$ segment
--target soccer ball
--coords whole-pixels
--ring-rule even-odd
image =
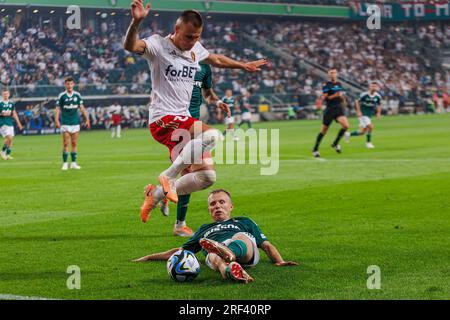
[[[200,265],[194,253],[190,251],[186,250],[178,250],[168,259],[167,264],[167,269],[168,273],[172,279],[178,282],[189,282],[195,279],[198,275],[200,271]]]

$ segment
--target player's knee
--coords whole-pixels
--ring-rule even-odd
[[[202,133],[202,140],[203,150],[205,151],[209,151],[213,150],[216,146],[218,141],[224,139],[223,135],[222,134],[219,130],[215,129],[210,129]]]
[[[202,188],[205,189],[209,187],[215,183],[216,179],[216,174],[215,170],[204,170],[196,172],[196,179],[199,185],[201,185]]]

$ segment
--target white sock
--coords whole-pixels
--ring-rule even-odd
[[[216,174],[215,170],[202,170],[187,174],[179,178],[176,182],[176,189],[178,195],[183,195],[198,191],[203,190],[211,186],[216,180]]]
[[[183,149],[179,156],[175,159],[170,167],[161,174],[163,174],[172,179],[177,177],[183,170],[187,168],[192,164],[196,163],[201,164],[202,154],[205,152],[210,152],[215,148],[217,140],[222,137],[221,133],[215,129],[211,129],[206,131],[198,138],[190,140]]]
[[[176,220],[176,227],[178,228],[182,227],[186,225],[186,223],[187,222],[183,221]]]
[[[111,137],[114,138],[115,136],[115,128],[114,125],[111,129],[112,133]]]
[[[117,137],[119,137],[120,139],[121,135],[121,125],[118,125],[117,128]]]
[[[157,187],[153,192],[153,203],[156,208],[156,206],[163,198],[164,196],[164,194],[161,186],[157,186]]]

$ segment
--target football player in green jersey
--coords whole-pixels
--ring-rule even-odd
[[[208,210],[214,222],[202,225],[196,232],[181,248],[196,253],[202,250],[206,257],[205,262],[212,269],[219,272],[224,279],[228,278],[237,281],[247,283],[253,281],[253,278],[245,271],[243,267],[251,267],[256,266],[259,261],[259,248],[261,248],[276,266],[295,266],[299,264],[293,261],[285,261],[275,246],[270,243],[257,224],[251,219],[244,217],[231,217],[233,206],[230,193],[222,189],[211,191],[208,197]],[[146,256],[133,260],[135,262],[139,262],[159,260],[168,260],[172,254],[181,249],[179,248],[174,248],[167,251]]]
[[[70,169],[82,169],[77,163],[77,145],[80,128],[80,122],[78,110],[80,110],[85,120],[84,124],[89,130],[90,126],[89,117],[83,104],[82,96],[76,91],[74,91],[75,82],[73,78],[69,77],[65,79],[65,85],[66,91],[60,93],[56,101],[55,118],[55,122],[56,128],[61,128],[61,132],[63,137],[63,149],[62,153],[63,163],[62,170],[68,170],[68,152],[69,142],[71,145],[71,161]],[[61,123],[60,120],[60,115],[61,117]]]
[[[225,123],[227,126],[226,131],[225,129],[224,135],[228,133],[233,133],[233,136],[234,140],[239,140],[238,136],[234,134],[234,129],[235,117],[239,112],[240,114],[240,110],[236,103],[235,97],[233,96],[233,92],[230,88],[225,91],[225,95],[222,99],[223,102],[229,105],[231,113],[231,116],[226,117],[225,119]]]
[[[360,129],[351,133],[347,132],[344,139],[348,142],[351,136],[360,136],[366,134],[366,147],[371,149],[376,147],[372,143],[371,139],[374,127],[371,120],[372,117],[375,113],[378,119],[381,117],[382,108],[381,105],[381,95],[377,92],[379,87],[377,82],[371,82],[369,86],[369,91],[361,93],[359,100],[355,104],[356,111],[359,121],[359,125]]]
[[[248,128],[252,128],[252,111],[253,111],[250,104],[250,99],[251,95],[250,91],[247,90],[243,96],[240,102],[241,102],[240,111],[241,109],[241,121],[238,126],[239,126],[239,128],[245,123],[247,123],[248,127]]]
[[[7,160],[12,160],[11,154],[12,142],[13,144],[14,131],[13,120],[15,121],[20,131],[23,129],[22,125],[19,119],[13,103],[10,99],[10,92],[6,87],[2,91],[2,99],[0,102],[0,134],[5,140],[2,148],[1,155],[2,159]]]
[[[210,65],[200,63],[200,70],[196,72],[194,80],[194,86],[190,103],[189,110],[190,113],[193,118],[200,119],[200,109],[204,99],[205,99],[208,104],[224,108],[229,116],[230,114],[229,106],[219,99],[219,98],[213,89],[212,73]],[[186,217],[191,194],[178,195],[177,212],[177,216],[173,231],[176,236],[188,237],[192,236],[193,232],[186,224]],[[212,160],[210,164],[193,165],[182,172],[182,175],[192,172],[203,170],[215,170]],[[165,217],[169,215],[168,199],[164,199],[161,203],[161,210]]]

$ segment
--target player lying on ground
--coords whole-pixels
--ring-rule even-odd
[[[378,82],[371,82],[369,86],[369,90],[361,94],[359,100],[355,104],[356,111],[359,121],[359,125],[360,129],[356,131],[352,132],[346,132],[345,137],[346,141],[349,141],[350,136],[360,136],[366,134],[366,147],[372,149],[370,148],[375,148],[372,142],[372,134],[374,127],[371,120],[372,116],[376,113],[376,117],[379,119],[381,116],[382,109],[381,104],[381,96],[378,92]]]
[[[55,118],[55,124],[56,128],[61,128],[61,131],[63,139],[63,148],[62,153],[63,163],[62,170],[68,170],[68,152],[69,142],[71,145],[71,169],[82,169],[77,163],[77,145],[80,128],[80,120],[78,110],[80,110],[85,120],[85,125],[89,130],[90,126],[89,117],[83,104],[82,96],[76,91],[74,91],[75,82],[73,78],[69,77],[65,79],[65,85],[66,91],[60,93],[56,101]],[[60,120],[60,115],[61,117],[61,123]]]
[[[224,279],[229,278],[238,281],[246,283],[253,281],[253,278],[245,271],[243,267],[254,267],[259,261],[259,248],[263,249],[269,258],[273,261],[276,266],[295,266],[299,264],[292,261],[284,261],[276,247],[269,242],[256,223],[251,219],[244,217],[239,217],[231,218],[231,214],[233,206],[230,194],[226,190],[219,189],[210,192],[208,199],[208,210],[214,222],[209,224],[202,225],[195,233],[181,248],[196,253],[202,250],[206,255],[205,263],[212,269],[219,272]],[[157,253],[133,260],[133,261],[138,262],[157,260],[166,260],[180,248],[174,248],[165,252]]]
[[[341,128],[337,136],[332,145],[337,153],[341,153],[341,147],[339,144],[340,139],[342,138],[349,127],[348,120],[345,115],[343,105],[344,100],[343,93],[343,89],[341,83],[337,81],[337,71],[335,68],[331,68],[328,72],[330,80],[323,88],[323,98],[326,102],[326,108],[323,114],[323,124],[321,130],[316,139],[316,143],[313,149],[313,157],[320,158],[319,146],[324,136],[327,134],[329,127],[334,120],[340,124]]]
[[[200,70],[199,61],[221,68],[228,68],[241,69],[251,72],[261,71],[260,67],[268,63],[265,59],[247,63],[236,61],[222,55],[211,54],[201,45],[199,41],[203,28],[203,21],[201,16],[196,10],[188,10],[182,13],[176,23],[173,34],[163,37],[155,34],[143,40],[138,38],[138,28],[151,9],[149,4],[144,8],[142,0],[134,0],[131,7],[132,21],[128,29],[124,43],[124,48],[131,52],[141,54],[150,63],[152,88],[149,127],[154,139],[169,148],[172,164],[169,168],[160,174],[158,178],[160,186],[148,185],[144,190],[145,199],[141,209],[141,218],[143,222],[147,221],[151,212],[164,197],[173,202],[178,203],[178,195],[183,195],[208,188],[216,181],[216,174],[214,168],[207,168],[187,174],[176,180],[179,174],[192,164],[202,163],[203,154],[210,152],[214,149],[217,141],[221,136],[220,132],[200,122],[200,134],[194,131],[194,122],[199,121],[190,116],[188,108],[193,90],[195,73]],[[182,129],[190,135],[190,139],[184,146],[181,152],[176,147],[180,139],[176,139],[173,134],[176,129]],[[221,103],[219,107],[225,109],[225,104]]]
[[[204,99],[209,105],[224,106],[229,114],[230,112],[228,105],[224,104],[213,90],[212,71],[209,65],[202,63],[200,65],[200,70],[196,72],[194,80],[194,86],[189,107],[189,112],[193,118],[200,119],[200,109]],[[192,229],[186,225],[186,217],[190,200],[191,194],[178,195],[177,212],[176,222],[173,229],[174,236],[191,237],[193,233]],[[205,163],[198,165],[193,165],[183,171],[181,175],[185,175],[196,171],[209,170],[207,169],[215,170],[213,162],[210,161],[211,164]],[[165,216],[169,216],[169,208],[167,199],[163,199],[161,202],[161,211]],[[210,155],[205,155],[206,158],[210,158]],[[206,159],[202,162],[207,162]]]
[[[2,99],[0,102],[0,134],[4,139],[4,143],[1,151],[1,155],[2,159],[7,160],[12,160],[11,154],[11,150],[13,142],[14,132],[13,120],[15,121],[20,131],[23,127],[19,119],[13,103],[10,99],[10,92],[6,87],[2,91]]]

